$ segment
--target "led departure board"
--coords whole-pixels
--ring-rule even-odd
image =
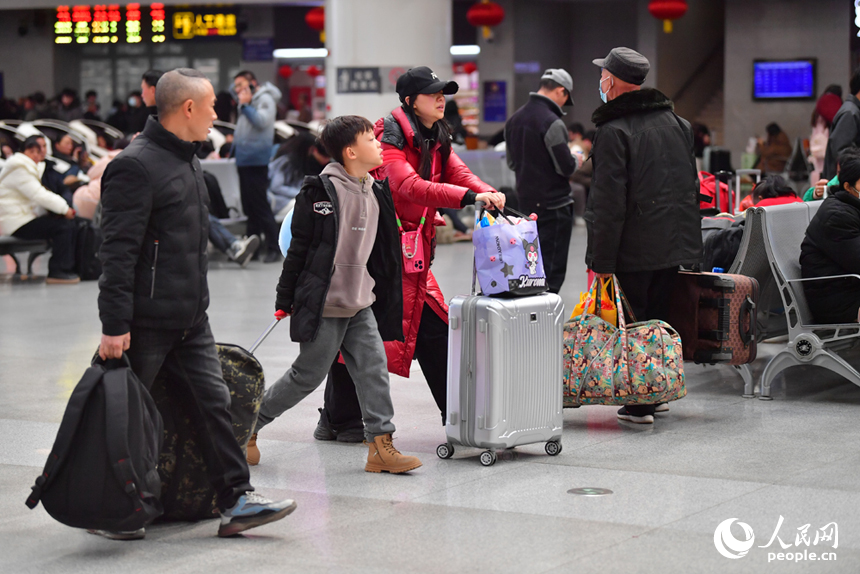
[[[161,43],[167,41],[168,21],[172,22],[172,39],[187,40],[198,38],[224,38],[238,35],[236,13],[219,9],[213,10],[177,11],[169,15],[163,3],[154,3],[148,6],[137,3],[132,3],[122,6],[117,4],[61,6],[57,7],[54,34],[56,44],[116,44]]]
[[[237,21],[235,13],[221,13],[181,11],[173,14],[173,38],[181,40],[191,39],[199,37],[228,37],[237,35]]]

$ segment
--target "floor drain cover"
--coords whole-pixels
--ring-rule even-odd
[[[601,496],[608,495],[613,493],[613,491],[608,489],[602,488],[596,488],[586,487],[584,488],[576,488],[568,490],[567,493],[576,495],[585,496]]]

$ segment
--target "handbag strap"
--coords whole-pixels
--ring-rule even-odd
[[[429,208],[425,207],[417,229],[419,235],[422,230],[426,220],[426,216]],[[406,235],[402,225],[401,221],[395,210],[396,222],[401,235]]]

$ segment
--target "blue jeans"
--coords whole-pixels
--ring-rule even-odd
[[[221,224],[219,220],[210,213],[209,216],[209,238],[217,249],[227,254],[233,243],[237,241],[237,238],[233,235]]]

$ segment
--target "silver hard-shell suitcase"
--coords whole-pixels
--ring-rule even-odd
[[[549,456],[561,453],[562,422],[562,371],[564,304],[558,295],[545,293],[537,296],[506,299],[473,295],[454,297],[449,306],[449,337],[446,435],[448,442],[436,448],[439,458],[451,458],[455,444],[488,449],[480,457],[481,463],[488,467],[496,462],[496,451],[544,441]]]

